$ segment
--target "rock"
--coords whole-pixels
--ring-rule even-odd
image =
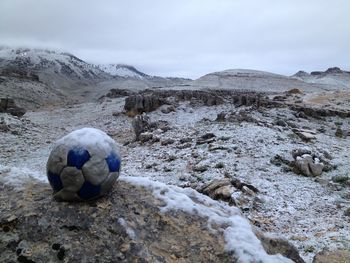
[[[277,154],[278,155],[276,155],[272,158],[270,160],[271,163],[277,166],[285,165],[290,166],[294,165],[294,160],[292,158],[288,158],[288,157]]]
[[[15,190],[10,186],[1,184],[0,201],[0,225],[2,230],[4,225],[12,215],[18,215],[7,232],[0,235],[1,262],[14,262],[16,259],[21,262],[93,262],[247,262],[291,262],[281,255],[268,255],[252,230],[247,220],[242,217],[237,209],[213,201],[191,189],[184,189],[150,181],[144,178],[126,177],[115,185],[109,196],[89,203],[72,203],[56,202],[51,199],[51,190],[47,184],[32,180],[24,183],[22,190]],[[11,202],[7,199],[11,196]]]
[[[324,164],[320,163],[318,159],[316,157],[314,160],[312,156],[308,154],[304,154],[304,155],[296,157],[295,166],[296,169],[302,174],[306,176],[317,176],[321,175],[323,168],[324,168]]]
[[[206,195],[207,195],[213,199],[216,200],[230,201],[232,193],[234,192],[234,188],[232,186],[229,179],[223,179],[221,180],[214,180],[200,188],[199,191],[200,192]]]
[[[251,113],[247,112],[248,111],[240,110],[242,111],[231,113],[227,118],[227,120],[231,122],[236,122],[240,123],[245,122],[254,123],[258,123],[257,119],[254,118]]]
[[[28,124],[30,124],[30,122],[26,122],[22,119],[19,119],[19,117],[11,115],[12,114],[6,113],[0,113],[0,132],[10,132],[15,135],[19,135],[20,134],[28,129]]]
[[[276,96],[274,96],[273,99],[275,101],[286,101],[287,99],[287,97],[286,96],[278,95]]]
[[[161,109],[161,112],[165,114],[169,114],[171,112],[175,112],[176,111],[174,106],[168,106],[168,107]]]
[[[236,190],[240,190],[244,193],[250,196],[254,196],[255,194],[259,192],[258,189],[251,185],[242,182],[237,179],[223,178],[225,179],[215,179],[202,186],[197,189],[199,192],[209,196],[215,200],[221,200],[238,205],[236,201],[234,200],[232,195]]]
[[[150,122],[149,125],[150,130],[154,131],[157,130],[162,130],[160,131],[165,132],[171,129],[171,128],[168,122],[163,120],[161,120],[154,122]]]
[[[216,121],[220,122],[224,122],[226,119],[226,113],[224,112],[220,112],[222,113],[218,113],[217,116]]]
[[[213,133],[207,133],[203,135],[199,138],[198,137],[196,144],[197,142],[197,145],[208,143],[214,142],[216,137]]]
[[[8,127],[9,126],[4,123],[0,123],[0,132],[6,132],[10,131],[10,128]]]
[[[286,122],[280,119],[278,121],[277,119],[274,123],[275,125],[283,127],[287,127],[288,126]]]
[[[194,167],[193,170],[193,171],[202,173],[208,170],[208,166],[206,165],[198,165]]]
[[[348,134],[339,127],[337,127],[335,134],[335,136],[341,138],[345,138],[347,135]]]
[[[181,138],[179,141],[180,144],[187,143],[189,143],[193,141],[193,139],[189,137],[185,137],[187,138]]]
[[[281,238],[268,235],[265,235],[261,232],[257,230],[254,231],[262,243],[263,246],[266,251],[270,254],[280,253],[282,255],[291,259],[296,263],[305,263],[305,262],[300,256],[297,249],[290,243],[286,240]]]
[[[295,159],[299,156],[301,156],[305,154],[307,154],[311,155],[311,150],[310,150],[306,148],[298,148],[300,149],[296,149],[292,150],[292,154],[291,152],[293,158]]]
[[[294,88],[289,90],[285,93],[290,94],[303,94],[303,93],[300,89],[296,88]]]
[[[246,187],[255,193],[258,193],[259,191],[256,187],[250,184],[249,184],[242,182],[237,178],[233,178],[232,180],[231,178],[231,184],[236,188],[240,190],[243,190],[243,187]]]
[[[349,263],[350,261],[350,251],[348,250],[337,250],[333,251],[323,251],[319,253],[314,257],[313,262],[314,263]]]
[[[8,113],[15,116],[20,117],[21,117],[25,114],[26,110],[23,108],[19,107],[16,105],[14,100],[10,98],[0,98],[0,113]]]
[[[141,133],[143,133],[150,130],[150,121],[149,117],[145,114],[141,115],[139,115],[134,118],[132,122],[132,126],[135,134],[135,140],[138,141]]]
[[[126,111],[129,116],[140,114],[146,112],[150,112],[155,110],[165,103],[165,101],[155,94],[148,95],[144,95],[139,94],[135,95],[132,95],[126,98],[124,108]]]
[[[344,213],[345,216],[350,217],[350,208],[347,208]]]
[[[212,138],[215,138],[216,137],[215,134],[211,133],[207,133],[203,135],[199,138],[202,140],[208,140]]]
[[[316,135],[315,137],[316,132],[310,130],[298,129],[292,129],[294,133],[298,135],[302,140],[307,141],[307,142],[312,140],[317,138],[316,137]]]
[[[141,133],[139,136],[139,141],[143,143],[144,143],[153,139],[153,134],[150,132],[143,132],[145,133]]]
[[[170,138],[168,138],[166,139],[161,140],[161,145],[166,146],[174,143],[176,141]]]

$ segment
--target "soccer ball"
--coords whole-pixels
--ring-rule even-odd
[[[47,164],[47,176],[54,193],[55,199],[66,201],[85,201],[97,198],[105,194],[111,188],[118,177],[120,172],[121,160],[115,141],[105,133],[100,130],[92,128],[84,128],[72,132],[57,141],[53,149],[50,154]]]

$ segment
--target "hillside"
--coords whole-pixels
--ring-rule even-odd
[[[292,77],[303,81],[309,83],[327,85],[335,86],[339,89],[346,89],[350,88],[350,72],[348,71],[341,70],[341,69],[337,67],[332,67],[334,68],[329,68],[325,71],[314,71],[310,73],[308,73],[304,71],[300,71],[293,75]]]
[[[194,81],[191,85],[191,87],[204,89],[208,88],[213,89],[226,89],[249,90],[268,92],[279,92],[295,88],[303,90],[307,92],[334,89],[330,85],[307,83],[300,79],[293,78],[277,74],[261,71],[245,69],[232,69],[223,71],[210,73],[205,75]]]
[[[105,64],[100,64],[96,66],[101,70],[113,76],[131,78],[138,78],[142,79],[145,78],[149,78],[150,76],[142,72],[141,72],[134,67],[129,65],[121,64],[111,64],[103,65]]]

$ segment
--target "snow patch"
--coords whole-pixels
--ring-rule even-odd
[[[237,262],[243,263],[250,262],[275,263],[292,262],[292,261],[280,255],[268,255],[260,242],[253,232],[251,227],[248,221],[242,217],[238,208],[229,206],[223,203],[217,202],[206,196],[200,194],[194,190],[189,188],[180,188],[176,186],[171,186],[142,177],[122,177],[121,180],[136,185],[151,189],[155,197],[165,202],[165,206],[160,208],[161,212],[166,212],[170,210],[178,210],[198,215],[204,218],[208,218],[208,225],[209,229],[214,230],[214,226],[221,225],[219,231],[223,231],[226,242],[226,249],[234,252],[238,259]]]
[[[37,180],[41,182],[48,182],[46,176],[44,176],[39,172],[30,169],[26,167],[21,168],[5,166],[0,164],[0,182],[6,185],[10,185],[16,187],[17,189],[21,189],[24,183],[30,181]]]
[[[147,75],[141,72],[140,72],[132,66],[120,64],[109,64],[105,65],[98,65],[98,68],[103,71],[113,76],[127,77],[136,78],[142,79],[147,76]]]

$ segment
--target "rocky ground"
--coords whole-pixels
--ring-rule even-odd
[[[295,94],[284,94],[276,98],[276,94],[269,96],[270,105],[262,107],[225,101],[221,104],[208,106],[194,99],[186,100],[171,99],[170,102],[147,114],[148,124],[136,142],[133,126],[133,115],[124,113],[125,97],[115,98],[104,98],[101,102],[80,104],[64,107],[49,108],[28,112],[20,119],[3,112],[0,117],[0,175],[1,183],[7,187],[20,186],[24,176],[46,183],[45,164],[53,142],[69,132],[82,127],[91,127],[98,128],[106,132],[118,142],[123,157],[122,170],[123,176],[140,176],[185,188],[192,188],[230,205],[236,205],[253,225],[266,232],[285,238],[295,245],[305,262],[311,262],[315,254],[324,250],[350,249],[350,199],[349,156],[348,152],[350,123],[346,112],[349,108],[345,99],[340,106],[329,99],[327,108],[315,98],[322,95],[299,94],[298,90]],[[305,106],[315,107],[322,111],[313,111]],[[45,189],[44,195],[49,195],[49,191]]]

